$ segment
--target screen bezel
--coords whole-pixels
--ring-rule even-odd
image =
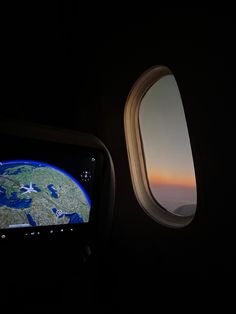
[[[97,192],[91,201],[90,217],[89,222],[78,224],[67,224],[48,226],[25,227],[21,228],[16,228],[0,229],[0,239],[13,238],[19,237],[28,238],[32,237],[36,238],[61,236],[78,233],[88,236],[98,229],[99,222],[101,221],[100,202],[101,196],[100,191],[102,175],[104,168],[104,163],[107,158],[111,164],[110,156],[102,142],[92,135],[79,133],[75,131],[50,128],[43,126],[28,125],[17,122],[8,121],[4,126],[3,122],[0,127],[0,135],[5,136],[12,137],[16,139],[27,141],[33,141],[42,145],[46,144],[49,145],[56,146],[62,150],[66,148],[71,153],[76,150],[91,152],[93,156],[96,156],[96,181],[94,185],[97,189]],[[113,183],[110,188],[111,195],[109,196],[108,203],[112,203],[114,194]]]

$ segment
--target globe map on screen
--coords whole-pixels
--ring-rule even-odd
[[[0,162],[0,229],[10,228],[25,227],[48,226],[55,225],[79,223],[85,223],[89,221],[91,203],[89,198],[82,186],[70,175],[63,170],[48,164],[36,161],[9,161],[7,162]]]

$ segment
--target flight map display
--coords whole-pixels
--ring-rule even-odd
[[[0,229],[44,226],[48,226],[66,224],[77,224],[89,222],[89,218],[91,206],[91,201],[85,190],[77,180],[65,171],[49,164],[37,161],[21,160],[0,162]]]

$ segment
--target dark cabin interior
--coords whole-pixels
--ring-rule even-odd
[[[18,308],[17,312],[54,313],[65,307],[68,313],[100,312],[105,313],[134,313],[139,310],[144,313],[158,312],[161,308],[176,309],[194,308],[207,303],[216,307],[222,302],[227,306],[234,289],[233,276],[235,271],[235,209],[233,197],[233,94],[234,18],[231,12],[196,9],[151,9],[137,12],[119,11],[115,7],[106,13],[102,8],[84,9],[60,3],[53,7],[11,8],[6,9],[1,38],[2,62],[1,116],[19,120],[93,134],[102,140],[110,152],[115,167],[116,191],[112,226],[105,252],[97,264],[80,272],[76,249],[68,253],[65,242],[59,252],[54,252],[49,240],[36,245],[37,249],[28,250],[27,243],[21,243],[21,247],[11,244],[10,255],[1,257],[3,277],[1,291],[3,304]],[[158,64],[168,65],[176,77],[182,96],[192,147],[198,187],[198,208],[193,223],[182,229],[173,229],[161,226],[146,215],[136,200],[131,183],[125,140],[123,119],[125,102],[129,92],[136,79],[148,68]],[[55,259],[54,254],[66,267],[55,266],[54,270],[49,270],[46,265]],[[12,255],[21,262],[19,266],[8,259]]]

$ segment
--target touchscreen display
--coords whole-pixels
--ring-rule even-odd
[[[0,162],[0,229],[27,227],[48,226],[66,224],[88,223],[91,205],[91,201],[85,189],[73,176],[64,170],[53,165],[44,163],[39,161],[23,160],[13,160],[9,161],[4,161]],[[89,179],[89,172],[84,170],[83,177],[84,180]]]
[[[0,165],[0,231],[9,230],[30,230],[34,229],[41,232],[55,230],[61,230],[62,225],[64,230],[72,230],[76,226],[80,228],[94,222],[98,198],[103,159],[102,154],[97,150],[93,148],[74,145],[43,140],[18,137],[19,136],[4,135],[0,135],[1,144]],[[48,225],[49,229],[45,229]]]

